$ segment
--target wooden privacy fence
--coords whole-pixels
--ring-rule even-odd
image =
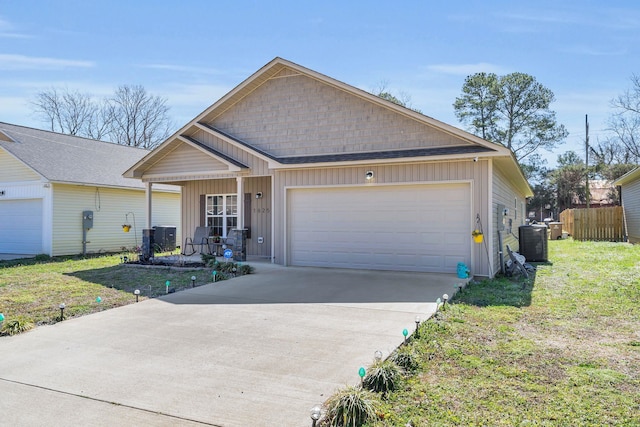
[[[575,240],[612,241],[620,242],[624,240],[623,215],[623,208],[620,206],[604,207],[585,209],[568,209],[561,212],[559,220],[563,223],[562,228],[570,234]]]

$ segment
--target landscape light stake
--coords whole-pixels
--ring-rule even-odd
[[[168,279],[165,283],[166,289],[166,294],[170,293],[169,292],[170,282]]]
[[[195,276],[191,276],[192,288],[196,287],[195,286],[195,284],[196,276],[194,275]]]
[[[136,299],[136,303],[140,302],[139,301],[140,290],[138,289],[137,288],[134,292],[135,297]]]
[[[448,294],[444,293],[442,297],[443,301],[443,310],[446,310],[446,305],[449,298]]]
[[[5,317],[3,313],[0,313],[0,328],[2,324],[5,319]]]
[[[405,327],[405,329],[403,329],[402,333],[404,337],[404,342],[406,345],[407,341],[408,331]]]
[[[360,367],[358,373],[360,377],[361,381],[361,386],[365,385],[363,384],[364,378],[366,374],[366,371],[364,367]]]
[[[215,283],[217,279],[217,272],[215,269],[212,273],[213,278],[213,282]]]
[[[310,415],[312,422],[312,427],[316,427],[316,424],[319,419],[321,415],[321,408],[318,404],[311,409]]]
[[[439,310],[441,302],[441,299],[439,298],[437,298],[436,303],[436,313]]]
[[[64,319],[64,314],[65,304],[63,303],[62,302],[59,306],[60,312],[60,321],[63,321]]]
[[[418,337],[419,331],[419,327],[421,320],[420,316],[416,316],[415,318],[415,322],[416,326],[415,333],[416,337]]]
[[[378,350],[377,349],[374,353],[374,358],[376,362],[380,362],[381,360],[383,355],[382,351]]]

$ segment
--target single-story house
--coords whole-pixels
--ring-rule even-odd
[[[526,200],[533,193],[511,152],[506,148],[289,61],[276,57],[184,126],[129,169],[124,175],[153,185],[167,183],[182,186],[182,235],[191,237],[198,226],[211,226],[216,235],[225,236],[231,228],[247,229],[247,256],[264,257],[283,265],[455,273],[459,262],[465,263],[473,275],[490,276],[499,270],[498,228],[504,226],[503,241],[517,251],[517,225],[524,224]],[[486,237],[481,245],[473,242],[472,231],[481,227]]]
[[[154,204],[153,225],[177,227],[178,243],[181,231],[180,186],[154,186],[152,198],[141,180],[124,178],[121,174],[150,151],[131,147],[9,124],[0,122],[0,253],[61,255],[118,251],[123,248],[132,249],[141,244],[148,199]],[[130,233],[122,232],[124,224],[132,226]]]
[[[623,210],[624,229],[630,243],[640,243],[640,166],[625,174],[612,183],[620,189],[620,197]]]

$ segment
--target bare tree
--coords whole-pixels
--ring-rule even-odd
[[[86,136],[87,127],[99,110],[98,106],[90,95],[66,89],[60,92],[57,89],[53,88],[38,94],[33,104],[35,112],[48,122],[50,130],[71,135]]]
[[[156,96],[149,95],[143,87],[138,85],[134,86],[123,85],[118,88],[113,96],[107,100],[106,105],[109,122],[109,135],[111,140],[119,144],[150,149],[159,144],[170,135],[171,123],[168,116],[169,107],[166,106],[166,99]]]
[[[618,145],[628,152],[636,162],[640,157],[640,75],[632,75],[631,80],[632,86],[619,96],[612,100],[611,104],[615,111],[609,119],[609,125],[610,129],[615,135],[613,143]]]
[[[99,102],[90,95],[68,90],[51,89],[38,94],[32,104],[35,113],[39,115],[52,131],[102,140],[106,140],[120,144],[149,149],[153,148],[169,136],[172,126],[168,113],[169,108],[166,104],[166,99],[148,94],[142,85],[130,86],[125,85],[118,88],[113,96]]]

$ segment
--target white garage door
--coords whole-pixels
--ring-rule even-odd
[[[27,254],[38,254],[43,253],[42,242],[42,199],[29,199],[27,200],[0,200],[0,253]]]
[[[470,189],[469,184],[420,185],[307,189],[289,189],[288,194],[288,255],[290,265],[389,270],[395,270],[454,273],[458,263],[463,261],[469,265],[471,254],[471,224]]]

